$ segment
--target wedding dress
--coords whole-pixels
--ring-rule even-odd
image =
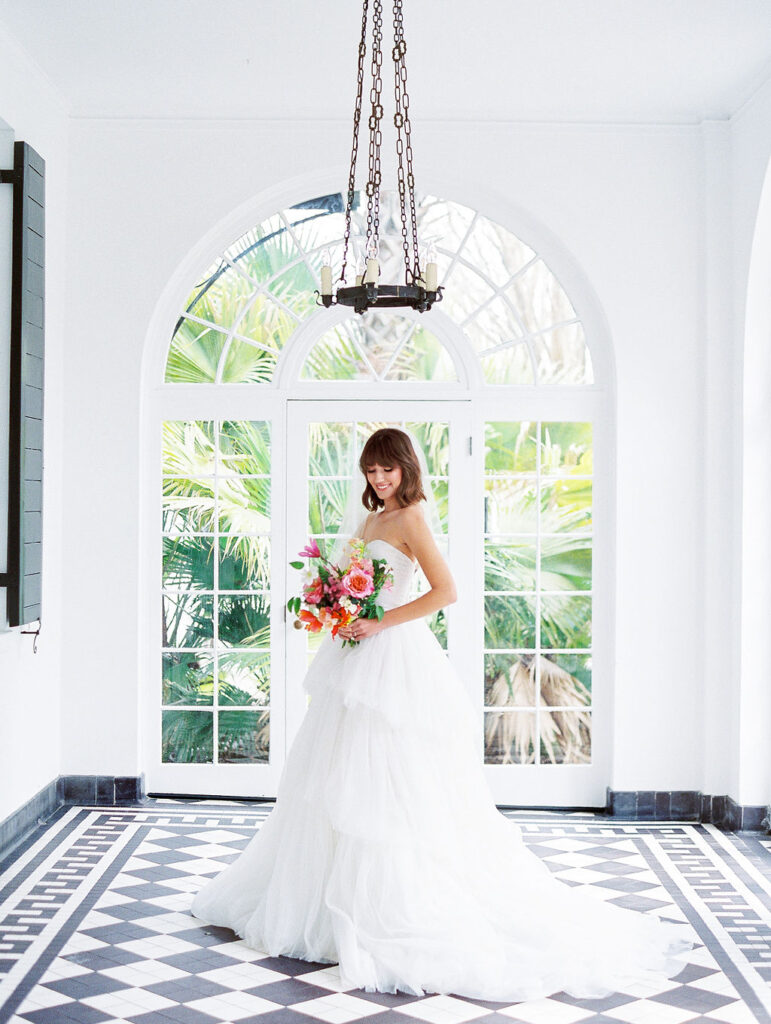
[[[388,628],[352,648],[326,637],[303,683],[311,701],[285,764],[274,808],[238,858],[200,888],[191,905],[192,914],[201,921],[230,928],[256,951],[337,964],[344,981],[368,991],[453,994],[488,1000],[514,1002],[564,991],[577,998],[601,997],[636,983],[673,977],[686,966],[676,955],[693,947],[688,927],[607,903],[594,891],[561,883],[523,842],[519,827],[496,809],[484,780],[472,702],[423,618]],[[393,589],[380,594],[385,609],[410,600],[415,564],[401,551],[380,538],[368,543],[372,556],[387,558],[394,572]]]

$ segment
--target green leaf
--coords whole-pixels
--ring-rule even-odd
[[[378,621],[382,620],[384,616],[384,610],[382,606],[376,604],[375,609],[376,616]]]
[[[292,561],[288,564],[294,569],[299,570],[303,569],[304,565],[303,561]]]

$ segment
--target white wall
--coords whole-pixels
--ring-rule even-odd
[[[705,144],[699,128],[616,128],[433,124],[416,128],[416,176],[421,190],[453,180],[452,198],[484,209],[508,201],[545,225],[582,267],[607,315],[615,345],[618,407],[615,764],[609,784],[618,789],[703,788],[705,669],[724,638],[705,633],[705,602],[730,607],[731,594],[705,592],[705,387]],[[64,679],[62,772],[138,773],[137,668],[137,507],[140,478],[138,433],[142,347],[155,302],[177,266],[201,236],[239,204],[312,166],[338,166],[343,187],[349,124],[77,121],[71,127],[69,215],[75,226],[69,238],[68,342],[63,381],[69,404],[63,432],[66,455],[63,641]],[[726,792],[728,766],[712,774],[710,792]]]
[[[43,620],[37,655],[32,654],[32,637],[21,635],[19,630],[0,632],[0,821],[60,774],[61,619],[62,553],[62,424],[63,412],[61,383],[64,354],[63,329],[65,294],[65,225],[67,154],[67,116],[60,97],[16,43],[0,30],[0,118],[13,130],[16,139],[30,143],[46,162],[46,356],[44,452]],[[0,459],[7,460],[7,404],[0,404],[5,411],[0,422]],[[7,166],[9,137],[4,136],[3,166]],[[8,348],[0,346],[4,359]],[[5,545],[4,531],[0,544]]]
[[[415,127],[417,185],[484,210],[524,209],[583,269],[607,317],[615,346],[617,410],[616,660],[613,789],[701,789],[751,803],[771,802],[771,749],[765,741],[771,692],[765,681],[765,640],[771,608],[767,507],[771,497],[771,422],[764,403],[771,392],[771,314],[763,287],[746,289],[752,265],[764,283],[771,272],[771,193],[767,192],[768,234],[756,233],[756,218],[771,147],[771,87],[765,87],[729,122],[676,128],[428,124]],[[348,122],[150,122],[68,121],[61,99],[31,61],[0,32],[0,117],[46,158],[48,201],[44,624],[37,657],[29,637],[0,633],[0,820],[60,773],[136,774],[144,769],[139,759],[137,619],[144,596],[137,589],[142,349],[156,300],[190,249],[235,207],[312,167],[337,168],[343,188],[350,129]]]
[[[743,394],[735,429],[735,459],[743,471],[740,487],[736,487],[737,515],[742,526],[734,551],[736,565],[741,567],[742,605],[740,664],[739,744],[735,746],[740,800],[744,803],[770,803],[771,747],[768,742],[768,728],[771,721],[771,688],[768,683],[769,623],[771,616],[771,420],[769,405],[771,389],[771,186],[768,173],[771,150],[771,82],[767,82],[735,118],[732,178],[734,217],[736,380]]]

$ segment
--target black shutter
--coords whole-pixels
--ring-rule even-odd
[[[8,625],[13,626],[30,623],[41,618],[43,427],[44,298],[44,160],[25,142],[16,142],[14,148],[13,191],[13,239],[10,370],[8,556],[6,579]]]

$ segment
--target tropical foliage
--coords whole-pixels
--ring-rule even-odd
[[[262,421],[166,421],[163,434],[163,488],[162,641],[163,761],[213,762],[215,748],[214,715],[217,721],[217,761],[266,761],[269,755],[270,701],[270,431]]]
[[[488,763],[585,763],[591,759],[591,733],[592,427],[590,423],[505,421],[486,424],[485,493],[485,758]]]

